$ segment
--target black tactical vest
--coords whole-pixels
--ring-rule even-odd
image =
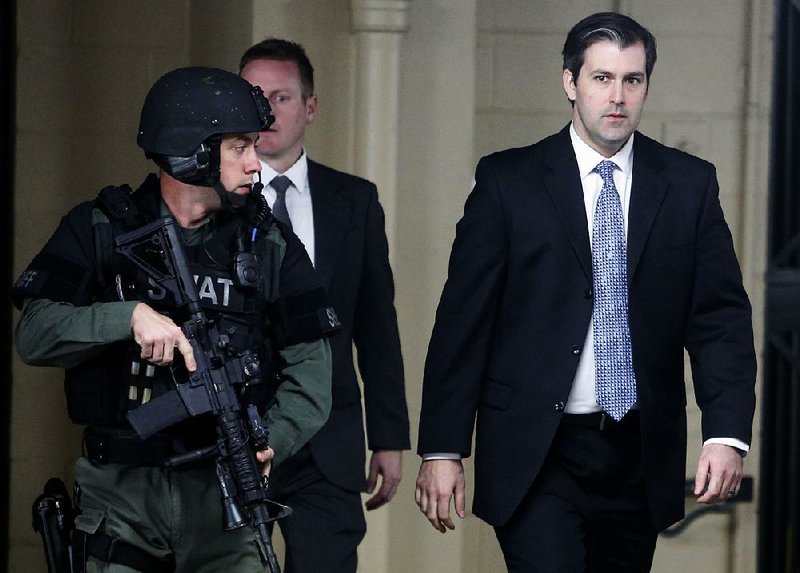
[[[185,249],[200,297],[201,306],[210,320],[215,322],[220,333],[230,338],[229,352],[256,353],[261,365],[261,378],[248,385],[249,399],[265,410],[278,382],[275,365],[279,355],[270,348],[268,305],[278,297],[277,279],[281,259],[277,244],[264,239],[264,233],[245,249],[260,260],[260,280],[253,281],[254,286],[242,285],[242,279],[237,277],[235,262],[247,242],[249,231],[241,218],[218,213],[213,223],[207,223]],[[95,426],[129,428],[125,414],[172,388],[185,374],[179,352],[171,367],[159,367],[140,359],[140,347],[132,340],[112,344],[98,356],[66,370],[65,385],[70,418],[77,424]],[[138,300],[169,316],[179,325],[186,319],[176,307],[171,295],[131,262],[115,252],[113,238],[160,217],[161,202],[158,179],[152,176],[133,194],[128,187],[106,187],[96,201],[93,216],[96,269],[95,299],[99,302]],[[214,427],[192,418],[167,431],[197,438],[199,426]]]

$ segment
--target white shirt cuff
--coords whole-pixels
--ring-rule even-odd
[[[456,453],[427,453],[422,455],[423,461],[438,460],[461,460],[461,455]]]
[[[710,444],[722,444],[730,446],[735,448],[739,450],[743,453],[743,457],[749,452],[750,446],[747,444],[737,439],[733,438],[710,438],[704,442],[703,446]]]

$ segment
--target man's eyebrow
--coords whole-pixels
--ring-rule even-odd
[[[614,77],[615,75],[614,73],[607,70],[600,68],[598,68],[591,71],[591,75],[604,75]],[[627,72],[623,74],[623,78],[640,77],[645,77],[645,71],[633,71],[631,72]]]

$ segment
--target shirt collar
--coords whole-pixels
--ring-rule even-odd
[[[633,151],[633,142],[635,134],[631,134],[627,141],[618,151],[615,155],[610,158],[606,158],[583,141],[577,133],[572,123],[570,126],[570,136],[573,148],[575,153],[581,179],[583,179],[590,173],[591,173],[600,162],[607,159],[615,163],[620,170],[627,176],[632,175]]]
[[[284,175],[290,179],[297,190],[301,193],[306,192],[307,185],[306,185],[308,169],[307,155],[304,149],[299,159],[288,169],[284,173],[279,173],[261,159],[259,159],[262,168],[261,173],[261,180],[264,185],[268,185],[273,178],[278,175]]]

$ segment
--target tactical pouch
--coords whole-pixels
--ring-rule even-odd
[[[65,371],[65,388],[68,412],[71,420],[76,424],[98,426],[116,426],[124,421],[124,414],[128,409],[128,380],[125,369],[128,342],[121,342],[114,345],[101,355],[89,359]]]

